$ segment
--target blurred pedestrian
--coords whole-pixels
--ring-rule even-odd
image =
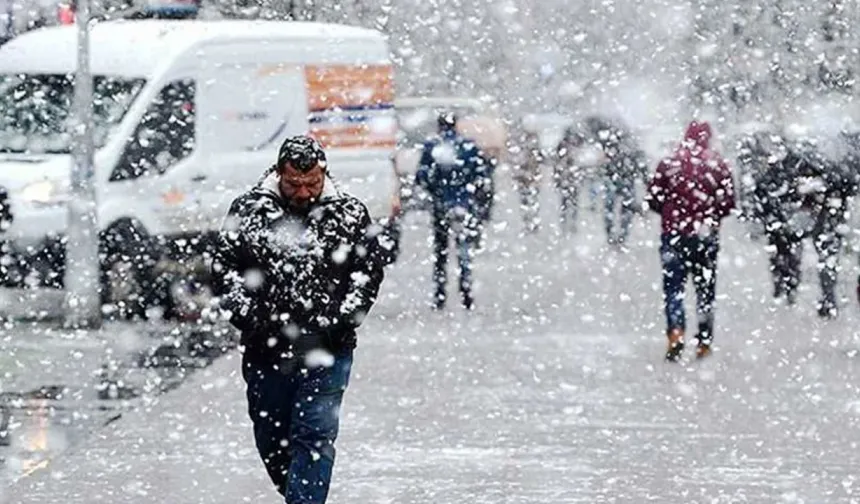
[[[586,144],[586,137],[574,127],[568,127],[556,149],[556,158],[553,173],[553,181],[560,198],[560,227],[563,234],[576,232],[577,228],[579,189],[585,184],[586,176],[586,167],[583,166],[582,151]]]
[[[514,172],[513,177],[518,191],[525,229],[527,233],[534,233],[540,228],[540,212],[539,199],[541,175],[542,169],[545,162],[545,157],[540,142],[539,136],[535,132],[528,131],[523,134],[521,144],[518,148],[517,155],[514,159]]]
[[[781,138],[774,136],[770,143],[759,142],[756,144],[757,160],[755,164],[749,162],[749,178],[754,182],[748,186],[753,191],[747,205],[751,216],[761,223],[769,245],[770,269],[773,280],[773,295],[775,299],[785,298],[786,302],[791,305],[795,304],[801,278],[802,244],[803,238],[811,232],[810,224],[811,220],[803,207],[800,193],[797,186],[800,166],[799,161],[787,148]]]
[[[252,421],[256,445],[270,477],[287,503],[325,503],[333,471],[341,402],[349,380],[357,329],[375,302],[384,272],[378,242],[367,208],[361,201],[339,190],[329,176],[325,153],[316,141],[306,136],[288,138],[281,146],[275,166],[265,171],[260,183],[233,201],[213,252],[212,272],[221,308],[241,333],[243,379],[247,382],[248,411]]]
[[[661,215],[662,229],[660,253],[663,267],[664,306],[667,323],[668,345],[665,358],[670,361],[679,360],[685,344],[685,329],[684,291],[687,278],[691,276],[696,289],[698,328],[696,357],[702,358],[710,354],[714,333],[714,308],[720,223],[735,206],[733,177],[723,158],[709,147],[712,133],[709,123],[694,121],[687,128],[684,139],[673,155],[661,161],[649,184],[646,199],[651,209]]]
[[[453,113],[442,113],[438,119],[438,134],[426,142],[423,148],[415,183],[424,189],[430,198],[434,244],[433,279],[435,286],[433,305],[435,309],[443,309],[447,300],[447,265],[450,234],[454,234],[458,258],[461,300],[464,307],[470,311],[474,306],[471,263],[480,230],[482,210],[484,204],[477,190],[486,176],[489,162],[484,158],[475,142],[458,134],[456,129],[457,119]]]
[[[478,175],[474,183],[475,187],[474,192],[474,208],[473,213],[476,218],[476,250],[483,250],[485,246],[486,232],[488,226],[492,219],[496,194],[495,173],[498,162],[498,158],[492,157],[486,157],[483,152],[479,150],[480,164],[478,167]]]
[[[857,164],[850,155],[839,159],[828,158],[818,144],[819,140],[812,138],[802,138],[792,143],[790,157],[786,162],[794,176],[788,190],[795,192],[801,208],[800,216],[805,218],[806,235],[811,238],[818,257],[817,267],[821,292],[817,305],[818,316],[829,320],[838,316],[836,289],[840,267],[840,257],[849,209],[850,198],[857,193]]]
[[[644,153],[640,150],[629,132],[618,126],[608,124],[597,131],[597,142],[601,147],[606,160],[602,166],[602,177],[604,188],[604,225],[609,246],[623,246],[628,240],[631,223],[636,210],[636,199],[635,188],[636,180],[644,178],[645,168]]]

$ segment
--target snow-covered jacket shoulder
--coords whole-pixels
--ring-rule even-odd
[[[213,251],[213,274],[223,308],[233,314],[231,320],[243,333],[243,345],[260,353],[278,354],[304,350],[321,345],[334,350],[355,345],[355,331],[374,303],[383,277],[383,264],[378,235],[365,205],[358,199],[337,189],[331,180],[327,178],[322,196],[307,212],[296,212],[283,202],[277,187],[277,175],[269,174],[262,182],[233,202]],[[285,336],[289,334],[302,336],[291,340]],[[277,345],[272,346],[270,338],[276,338]]]
[[[492,171],[492,164],[488,161],[475,141],[461,136],[455,132],[445,132],[425,142],[423,147],[415,183],[425,189],[431,197],[436,208],[452,208],[456,206],[470,207],[473,203],[474,188],[482,183],[483,178],[488,177]]]

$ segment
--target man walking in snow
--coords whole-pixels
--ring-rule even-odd
[[[476,190],[490,169],[489,162],[484,158],[475,142],[459,135],[456,130],[456,117],[450,113],[444,113],[438,117],[438,135],[424,144],[415,183],[424,189],[431,199],[431,205],[434,245],[434,266],[433,279],[435,284],[434,309],[443,309],[447,299],[447,263],[449,244],[449,235],[454,231],[457,249],[460,274],[460,289],[463,306],[468,310],[473,309],[471,260],[480,229],[479,206],[476,196]]]
[[[333,467],[341,401],[348,383],[356,340],[356,330],[374,303],[384,274],[378,240],[365,205],[355,198],[338,190],[329,176],[325,153],[316,141],[306,136],[288,138],[280,148],[276,164],[266,171],[260,183],[233,202],[213,253],[213,273],[222,308],[241,332],[242,370],[247,386],[248,411],[253,422],[256,445],[272,481],[289,504],[318,504],[326,502]]]
[[[710,149],[711,129],[709,123],[693,121],[688,127],[683,141],[672,156],[662,160],[649,184],[646,200],[651,209],[660,214],[662,219],[661,252],[663,275],[664,298],[668,343],[666,359],[673,362],[679,359],[685,343],[685,331],[684,290],[687,277],[691,275],[695,286],[697,302],[698,331],[695,336],[697,340],[697,359],[709,355],[714,334],[714,309],[719,228],[721,222],[735,205],[734,186],[730,170],[721,156]]]

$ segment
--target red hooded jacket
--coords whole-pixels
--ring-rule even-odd
[[[721,220],[726,217],[735,206],[734,186],[730,170],[722,157],[710,149],[711,129],[708,123],[694,121],[688,126],[684,140],[672,156],[661,161],[649,185],[646,199],[651,209],[662,216],[662,230],[663,234],[709,235],[718,231]]]

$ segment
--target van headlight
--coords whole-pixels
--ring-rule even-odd
[[[24,187],[21,193],[21,198],[27,202],[39,204],[62,204],[68,201],[68,191],[57,182],[47,181],[40,181],[31,184]]]

